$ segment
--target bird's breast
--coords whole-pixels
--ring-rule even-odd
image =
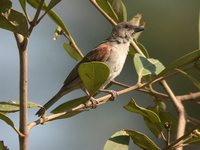
[[[128,52],[129,48],[129,44],[128,43],[126,44],[118,44],[114,46],[112,46],[112,51],[111,49],[110,55],[107,61],[106,62],[106,63],[108,66],[110,70],[110,78],[114,79],[115,77],[119,75],[124,65]]]

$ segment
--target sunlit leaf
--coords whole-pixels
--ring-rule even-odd
[[[10,0],[0,0],[0,13],[5,13],[9,11],[7,10],[10,10],[12,6],[12,1]]]
[[[9,13],[9,14],[6,15],[0,14],[0,28],[1,28],[12,31],[13,32],[21,34],[25,36],[27,36],[28,30],[28,24],[26,19],[24,15],[21,13],[15,10],[11,9]]]
[[[78,70],[79,72],[80,77],[84,84],[84,85],[90,94],[90,95],[94,95],[101,87],[104,84],[108,77],[110,73],[110,71],[106,64],[105,64],[101,62],[90,62],[88,63],[84,63],[80,65]]]
[[[82,56],[78,53],[74,47],[69,44],[65,42],[63,45],[63,46],[65,50],[71,57],[77,61],[80,61],[82,58]]]
[[[163,70],[164,70],[165,67],[163,65],[159,60],[150,58],[146,58],[141,55],[137,53],[137,55],[136,53],[133,59],[136,71],[138,75],[138,81],[140,82],[142,77],[148,75],[157,75]]]
[[[125,130],[128,135],[130,136],[134,143],[142,149],[145,150],[160,150],[162,149],[158,147],[149,137],[142,133],[135,131],[129,130]]]
[[[104,147],[104,150],[128,150],[129,148],[129,139],[130,141],[129,135],[125,132],[127,131],[122,130],[120,131],[119,131],[112,135],[107,141]]]
[[[127,11],[125,6],[123,2],[123,0],[108,0],[110,3],[113,9],[117,15],[117,17],[118,17],[120,22],[125,21],[127,21]]]
[[[186,72],[182,70],[178,69],[175,69],[182,74],[190,80],[198,89],[199,91],[200,89],[200,82],[198,80],[191,76]]]
[[[7,102],[0,102],[0,112],[5,113],[11,113],[19,111],[20,109],[19,105],[19,101],[9,101]],[[35,107],[43,108],[43,106],[41,106],[41,105],[30,102],[28,102],[28,108],[37,108]]]
[[[146,124],[153,134],[157,137],[159,137],[161,132],[163,129],[163,127],[160,119],[156,113],[150,110],[137,105],[135,101],[133,99],[125,106],[124,107],[125,109],[131,112],[137,113],[143,116],[144,120]]]

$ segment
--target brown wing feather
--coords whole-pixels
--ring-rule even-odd
[[[88,53],[74,68],[68,76],[64,82],[64,85],[68,85],[69,84],[73,81],[79,76],[78,73],[78,68],[81,63],[89,62],[94,61],[99,61],[103,62],[107,60],[109,57],[111,49],[111,47],[105,44],[102,44],[100,45],[96,48]]]

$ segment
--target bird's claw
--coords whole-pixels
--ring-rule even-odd
[[[119,96],[117,92],[113,90],[109,90],[108,93],[112,95],[109,100],[112,101],[114,101],[115,100],[117,96]]]
[[[85,105],[85,109],[88,110],[90,108],[95,109],[97,107],[98,103],[98,102],[95,98],[91,97],[84,105]]]
[[[92,102],[91,108],[94,109],[97,107],[98,103],[98,101],[94,98],[92,97],[90,100],[91,104]]]

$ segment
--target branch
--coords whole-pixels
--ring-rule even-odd
[[[45,0],[40,0],[40,2],[35,14],[35,15],[33,19],[30,23],[29,34],[28,33],[29,37],[34,27],[39,23],[38,20],[39,16],[43,6]]]
[[[177,131],[176,139],[178,139],[184,135],[186,126],[186,121],[185,110],[183,105],[180,100],[178,100],[174,94],[165,80],[161,81],[161,82],[165,89],[168,94],[172,100],[172,101],[178,112],[178,116],[179,116],[178,120],[178,124]],[[184,147],[181,147],[177,148],[177,150],[182,150],[183,148]]]
[[[116,22],[103,10],[96,2],[96,0],[90,0],[90,1],[100,12],[112,25],[116,25],[118,23]]]
[[[85,104],[81,104],[75,107],[70,110],[63,112],[55,114],[50,115],[39,119],[30,123],[29,124],[28,126],[29,130],[33,128],[33,127],[43,123],[51,121],[57,119],[70,113],[76,111],[82,111],[86,109],[87,108],[91,108],[93,107],[93,103],[90,101],[89,101]],[[130,87],[126,88],[122,90],[117,91],[117,94],[120,95],[128,92],[131,91],[135,90],[141,87],[142,86],[137,84],[135,85],[134,85]],[[101,105],[109,101],[110,97],[112,97],[111,93],[110,95],[109,93],[108,95],[101,97],[97,99],[96,98],[97,104],[97,105]]]
[[[19,135],[19,142],[20,150],[28,150],[28,137],[29,135],[27,126],[28,120],[28,112],[27,108],[28,96],[28,66],[27,53],[28,49],[27,48],[28,42],[28,38],[23,37],[22,35],[14,33],[17,44],[19,52],[20,70],[20,82],[19,80],[20,88],[19,92],[20,106],[20,114],[19,123],[20,127],[19,132],[20,133],[25,136],[23,136]]]

